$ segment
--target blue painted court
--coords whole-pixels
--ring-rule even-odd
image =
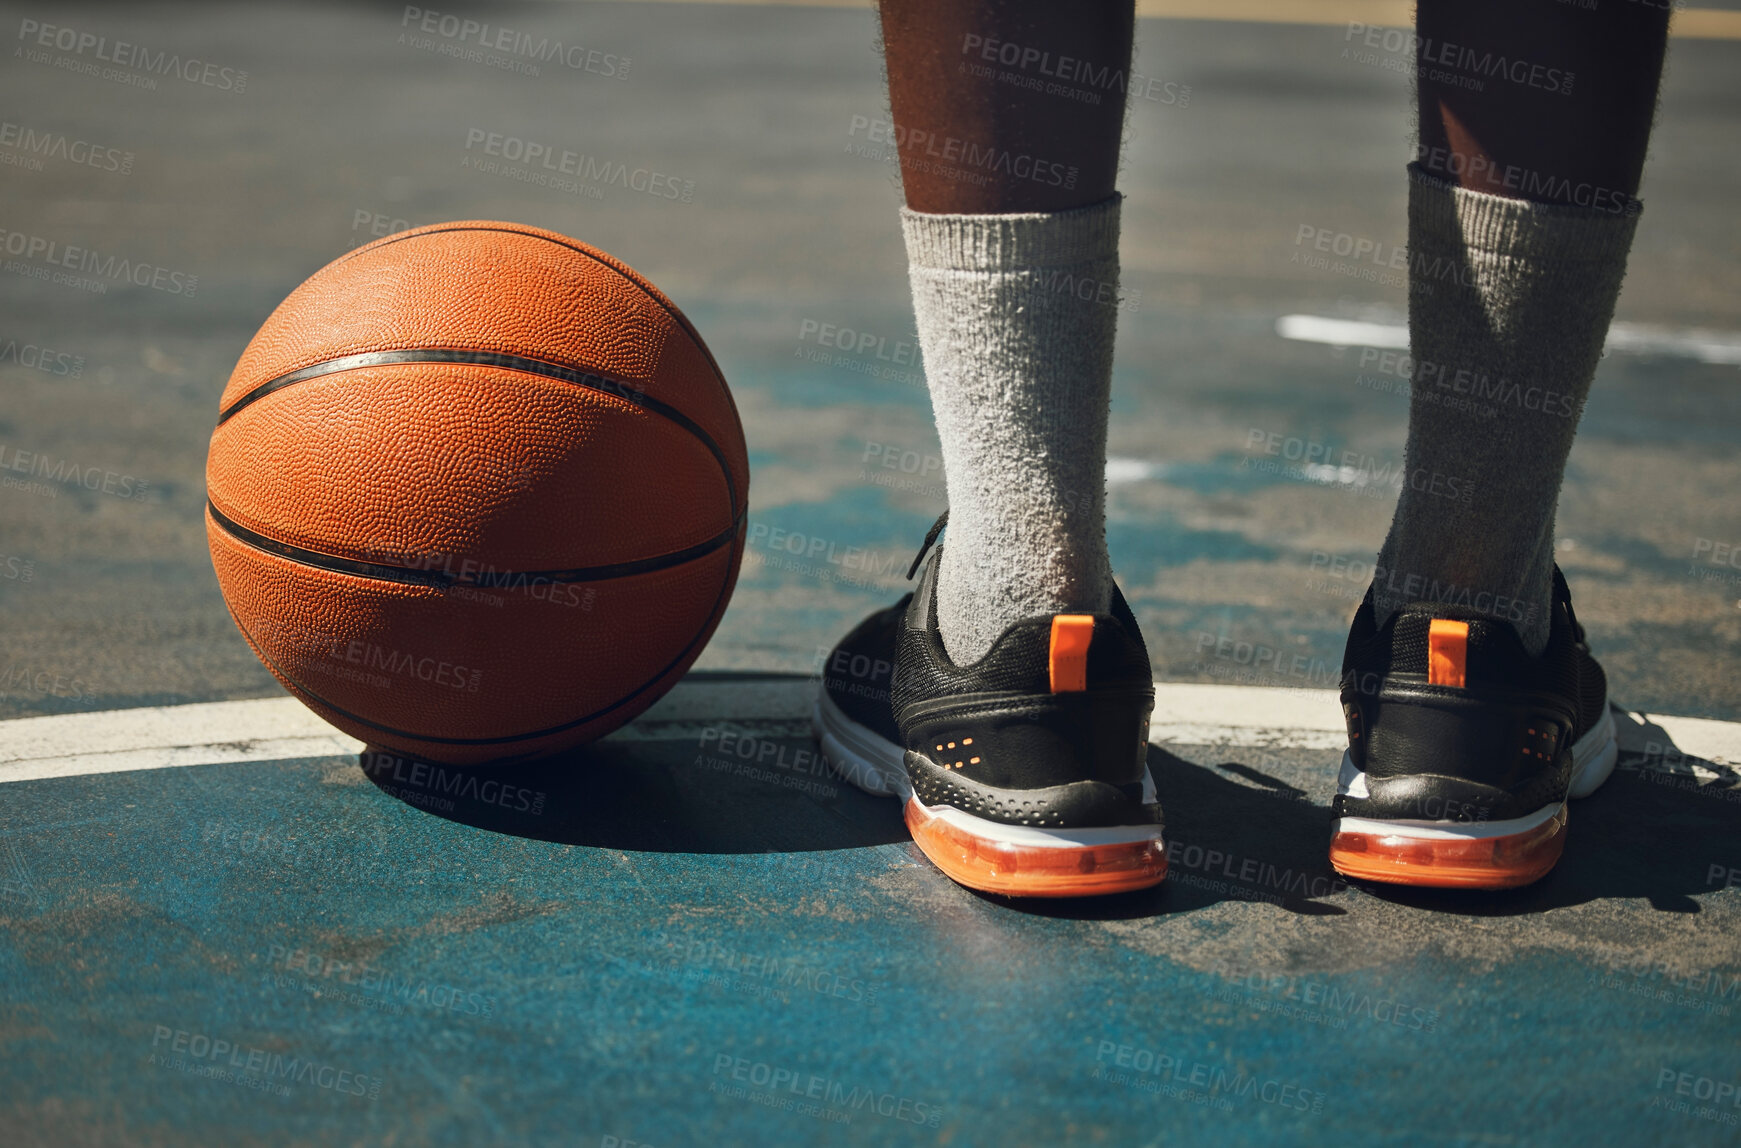
[[[1278,1143],[1513,1140],[1519,1118],[1592,1143],[1733,1143],[1735,1124],[1715,1092],[1731,1082],[1741,984],[1733,950],[1741,873],[1727,867],[1741,814],[1735,770],[1671,752],[1661,731],[1626,723],[1626,757],[1608,788],[1574,808],[1578,832],[1561,866],[1539,886],[1506,895],[1374,894],[1346,887],[1323,859],[1334,751],[1327,730],[1221,726],[1216,745],[1157,744],[1150,756],[1170,818],[1171,877],[1158,891],[1090,901],[1027,905],[967,893],[930,867],[907,840],[894,802],[863,795],[822,768],[801,716],[812,682],[789,676],[699,673],[632,728],[582,754],[531,768],[459,770],[374,754],[241,761],[13,782],[4,814],[8,1084],[33,1140],[76,1126],[107,1142],[722,1143]],[[1178,702],[1208,714],[1220,699],[1187,686]],[[1731,739],[1733,727],[1707,722],[1690,733]],[[213,757],[258,751],[231,741],[207,748]]]

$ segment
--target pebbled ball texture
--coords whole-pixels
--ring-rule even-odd
[[[321,269],[280,304],[245,350],[223,394],[207,464],[207,530],[217,577],[234,620],[257,655],[289,690],[327,720],[366,742],[456,765],[545,755],[600,737],[642,713],[689,669],[727,605],[742,555],[749,470],[741,427],[729,390],[699,336],[671,302],[624,263],[560,234],[514,224],[464,221],[407,231],[362,248]]]

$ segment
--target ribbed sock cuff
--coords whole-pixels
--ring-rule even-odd
[[[1116,257],[1117,253],[1122,196],[1117,194],[1100,203],[1058,212],[972,215],[930,214],[901,209],[901,220],[909,262],[913,267],[936,270],[1009,271],[1035,267],[1066,266]]]
[[[1630,249],[1642,203],[1629,198],[1620,211],[1521,200],[1465,189],[1431,174],[1417,164],[1410,164],[1409,222],[1411,243],[1438,248],[1454,245],[1515,259],[1566,262],[1597,262],[1624,261]]]

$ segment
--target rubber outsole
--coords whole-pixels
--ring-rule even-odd
[[[929,807],[914,796],[901,749],[847,716],[819,689],[812,722],[826,759],[845,779],[869,793],[903,799],[905,821],[922,853],[952,880],[974,890],[1012,896],[1058,898],[1104,895],[1152,887],[1164,880],[1168,865],[1160,825],[1057,829],[1004,824],[980,818],[948,806]],[[1145,781],[1145,795],[1152,792],[1152,781]]]
[[[1531,884],[1549,873],[1564,851],[1570,798],[1589,796],[1610,776],[1617,760],[1618,748],[1612,716],[1604,703],[1603,719],[1573,746],[1574,770],[1567,801],[1508,822],[1478,823],[1379,820],[1348,817],[1338,819],[1333,826],[1328,858],[1336,872],[1360,880],[1425,887],[1505,889]],[[1365,776],[1354,771],[1346,754],[1339,790],[1344,794],[1365,789]]]
[[[1162,883],[1167,873],[1166,851],[1159,826],[1130,839],[1099,844],[1022,845],[995,831],[1005,827],[960,813],[949,807],[931,808],[912,797],[905,804],[904,819],[917,845],[936,866],[957,883],[979,891],[1025,897],[1080,897],[1135,891]],[[994,827],[991,833],[979,827]]]

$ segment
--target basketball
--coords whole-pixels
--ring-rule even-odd
[[[455,222],[405,231],[351,252],[312,275],[275,310],[245,349],[223,393],[208,456],[206,526],[212,560],[228,610],[255,654],[289,691],[335,726],[370,744],[457,765],[547,755],[600,737],[642,713],[687,671],[709,639],[730,598],[742,554],[749,472],[742,428],[728,388],[698,332],[668,299],[634,270],[598,249],[546,230],[499,222]]]

